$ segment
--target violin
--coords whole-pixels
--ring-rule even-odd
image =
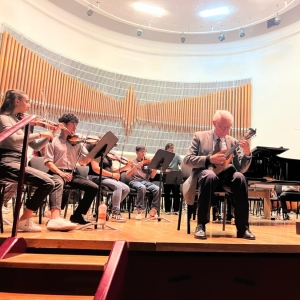
[[[151,163],[152,159],[148,157],[144,157],[142,161],[144,166],[145,165],[146,165]]]
[[[39,117],[30,122],[30,125],[35,126],[37,126],[45,128],[49,130],[54,130],[59,126],[57,125],[59,124],[48,121],[43,118]],[[18,120],[22,120],[23,119],[27,116],[29,116],[29,114],[22,113],[18,113],[17,116]]]
[[[67,138],[67,139],[73,146],[79,144],[79,143],[83,143],[95,145],[99,140],[100,139],[96,136],[79,137],[79,135],[69,135]]]
[[[111,151],[107,153],[107,157],[111,160],[115,160],[120,162],[121,164],[126,165],[128,164],[129,160],[125,157],[117,155],[114,151]]]

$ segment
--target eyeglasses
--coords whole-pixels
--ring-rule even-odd
[[[223,130],[229,130],[233,127],[231,125],[229,126],[225,126],[219,125],[221,124],[217,122],[218,126]]]

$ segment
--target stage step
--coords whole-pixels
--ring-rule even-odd
[[[57,299],[93,299],[101,278],[103,274],[105,265],[108,260],[108,256],[99,255],[77,254],[52,254],[30,253],[25,253],[10,257],[0,260],[0,290],[4,295],[0,295],[0,299]],[[28,295],[26,298],[21,295]]]
[[[0,292],[0,299],[3,300],[53,300],[51,299],[59,300],[91,300],[95,297],[91,296],[86,296],[66,295],[52,295],[38,294],[10,293],[4,293]]]
[[[37,254],[26,253],[4,259],[0,260],[0,268],[15,268],[38,269],[50,269],[57,270],[61,269],[66,270],[76,270],[99,271],[103,271],[105,265],[108,259],[108,256],[84,255],[79,255],[43,254]]]

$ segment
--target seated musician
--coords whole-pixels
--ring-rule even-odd
[[[171,214],[171,207],[172,203],[171,198],[171,193],[172,191],[173,201],[173,210],[174,214],[178,215],[179,209],[179,205],[180,201],[179,194],[180,185],[176,184],[168,184],[164,183],[164,190],[165,210],[166,214]],[[179,170],[182,163],[182,159],[181,159],[180,155],[175,153],[175,155],[173,159],[169,165],[166,171],[167,172],[173,171],[177,171]],[[173,143],[167,143],[165,147],[165,150],[172,153],[174,152],[175,147]]]
[[[24,231],[37,232],[41,231],[41,227],[35,224],[30,218],[33,212],[37,210],[43,201],[54,188],[54,181],[45,173],[30,167],[26,167],[25,170],[24,183],[36,187],[35,191],[30,200],[26,202],[26,207],[23,214],[20,218],[18,224],[18,229]],[[0,166],[1,178],[13,182],[17,182],[20,174],[21,156],[23,148],[24,133],[22,129],[20,129],[0,143]],[[24,114],[30,107],[30,101],[28,96],[25,92],[18,90],[8,90],[5,95],[4,101],[1,107],[0,114],[0,133],[12,127],[19,121],[17,117],[18,114]],[[52,131],[45,131],[47,132],[34,133],[30,133],[28,139],[29,144],[34,150],[38,150],[44,147],[53,137]]]
[[[58,122],[63,123],[64,127],[61,131],[61,134],[53,139],[52,143],[49,143],[45,149],[44,154],[44,160],[45,164],[49,169],[55,183],[55,187],[49,197],[51,217],[47,224],[47,230],[71,230],[76,228],[76,222],[83,225],[90,223],[82,217],[87,213],[90,206],[97,193],[98,185],[76,173],[76,164],[87,164],[90,160],[85,156],[89,153],[86,148],[82,143],[72,144],[68,141],[68,136],[71,135],[71,136],[75,135],[76,129],[79,122],[78,118],[73,114],[63,114]],[[70,222],[60,217],[63,190],[66,183],[72,188],[84,191],[84,196],[80,201],[74,213],[70,218]]]
[[[136,219],[141,221],[142,217],[142,213],[145,207],[145,203],[144,199],[146,192],[146,190],[150,191],[153,195],[152,204],[151,202],[150,218],[156,216],[159,208],[160,203],[159,196],[159,187],[148,180],[155,177],[157,170],[147,169],[146,164],[150,160],[145,159],[146,151],[145,147],[141,145],[136,145],[136,153],[137,157],[133,161],[131,168],[126,172],[126,176],[131,178],[131,182],[130,180],[129,186],[137,190],[137,195],[136,204],[137,212]]]
[[[129,162],[121,168],[117,169],[113,167],[113,161],[116,156],[111,152],[110,154],[106,155],[103,159],[102,181],[101,184],[107,187],[113,191],[111,199],[112,205],[112,221],[117,222],[125,222],[126,220],[120,213],[120,204],[126,197],[130,191],[129,187],[124,183],[120,181],[120,173],[127,170],[133,162]],[[99,180],[100,168],[99,163],[93,160],[89,164],[89,174],[88,178],[95,183],[99,185]],[[96,145],[91,144],[87,146],[89,152],[93,150]]]
[[[243,139],[239,141],[228,135],[233,122],[233,117],[230,112],[223,110],[218,110],[213,117],[213,129],[208,131],[198,132],[195,133],[190,147],[183,161],[187,166],[193,168],[192,173],[183,185],[183,196],[187,203],[191,205],[194,203],[196,189],[199,188],[197,220],[197,225],[194,237],[200,239],[206,239],[206,225],[210,220],[210,209],[211,205],[214,201],[214,191],[220,187],[225,187],[230,190],[235,210],[235,222],[237,229],[237,238],[255,239],[255,236],[250,232],[248,220],[249,216],[248,193],[248,189],[246,180],[243,174],[248,168],[251,162],[251,156],[249,144],[247,140]],[[222,167],[226,162],[226,156],[219,151],[231,148],[238,143],[239,147],[233,152],[232,164],[216,175],[215,167]]]
[[[285,202],[288,202],[281,199],[280,202],[281,202],[282,212],[283,220],[289,220],[290,218],[288,214],[287,203]],[[291,186],[283,185],[282,188],[282,192],[300,192],[300,186]]]

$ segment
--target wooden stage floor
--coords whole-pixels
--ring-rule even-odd
[[[178,251],[183,252],[233,252],[256,253],[300,253],[300,235],[296,235],[296,215],[291,215],[291,221],[273,220],[265,220],[259,217],[250,216],[250,228],[257,240],[252,241],[236,238],[236,229],[234,225],[226,224],[225,231],[222,231],[222,223],[212,223],[207,224],[207,240],[201,240],[195,239],[193,235],[196,225],[196,221],[191,220],[191,234],[187,234],[186,227],[186,213],[184,210],[181,225],[181,230],[177,231],[177,225],[178,215],[161,215],[172,222],[152,220],[147,222],[135,220],[135,213],[131,214],[132,219],[128,219],[128,213],[122,213],[127,219],[126,223],[119,223],[108,221],[108,224],[118,229],[116,231],[108,228],[101,230],[95,230],[92,225],[89,229],[79,230],[75,230],[68,232],[51,232],[47,231],[45,224],[48,218],[44,217],[42,227],[43,231],[39,233],[18,232],[18,235],[26,239],[28,247],[33,248],[62,248],[73,249],[110,250],[115,240],[127,240],[130,251],[167,251],[174,252]],[[0,243],[2,244],[6,237],[9,237],[11,233],[11,226],[4,224],[4,233],[0,235]],[[11,214],[3,214],[4,218],[12,220]],[[33,220],[38,224],[38,217],[33,215]]]

